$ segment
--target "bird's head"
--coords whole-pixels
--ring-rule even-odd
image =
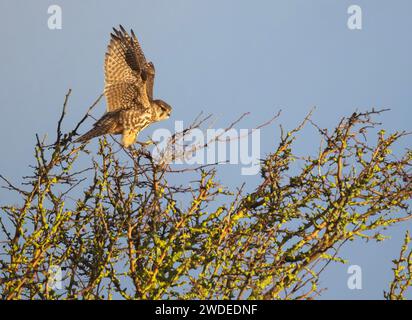
[[[169,118],[172,110],[171,106],[162,100],[153,100],[152,105],[152,106],[154,110],[154,120],[157,121],[164,120]]]

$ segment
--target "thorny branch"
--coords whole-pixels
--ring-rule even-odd
[[[212,142],[185,148],[177,155],[173,150],[181,150],[180,141],[193,130],[204,127],[212,117],[199,115],[189,127],[171,137],[162,161],[155,161],[147,148],[124,150],[116,140],[100,139],[97,152],[89,152],[89,145],[72,144],[72,140],[102,96],[94,102],[87,113],[71,131],[64,133],[62,128],[71,91],[66,96],[56,130],[57,138],[51,146],[37,137],[33,174],[23,179],[21,186],[0,175],[4,188],[19,195],[19,204],[2,204],[0,214],[0,294],[3,299],[108,299],[113,298],[136,299],[182,298],[191,299],[313,299],[325,290],[318,287],[320,275],[331,262],[344,262],[338,250],[356,239],[383,241],[384,230],[393,224],[404,223],[411,219],[411,149],[394,155],[392,150],[396,144],[407,136],[407,132],[386,133],[374,119],[387,110],[357,112],[341,120],[333,130],[320,128],[311,120],[313,109],[295,129],[286,132],[281,126],[281,137],[277,148],[263,159],[261,165],[261,179],[253,192],[245,192],[243,186],[232,192],[218,182],[217,164],[176,167],[171,160],[188,156]],[[401,300],[410,284],[410,257],[405,244],[395,265],[395,277],[385,298]],[[318,154],[302,157],[295,154],[293,144],[308,122],[319,132],[321,140]],[[50,282],[52,265],[62,269],[62,290],[55,290]],[[237,125],[244,115],[225,128],[223,133]],[[278,115],[256,129],[271,124]]]

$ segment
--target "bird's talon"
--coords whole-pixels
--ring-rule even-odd
[[[149,140],[145,142],[141,142],[137,141],[137,143],[141,145],[142,147],[146,147],[150,145],[154,144],[154,141],[150,139],[151,140]]]

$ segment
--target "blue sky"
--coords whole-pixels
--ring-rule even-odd
[[[223,127],[246,111],[252,114],[242,122],[241,128],[251,128],[265,121],[282,108],[283,114],[277,122],[290,129],[298,124],[313,106],[317,108],[313,118],[321,127],[333,127],[343,115],[350,115],[353,111],[387,107],[392,110],[381,118],[387,131],[411,130],[412,72],[412,45],[410,40],[412,4],[411,0],[345,0],[221,1],[158,0],[142,1],[44,1],[0,0],[0,32],[2,40],[0,54],[0,105],[2,112],[0,119],[1,150],[0,173],[18,181],[19,177],[29,173],[35,133],[53,135],[67,88],[73,89],[66,122],[67,128],[77,121],[103,89],[103,60],[111,28],[121,23],[127,28],[133,28],[141,42],[146,55],[157,67],[155,95],[169,102],[174,107],[172,119],[189,123],[201,110],[215,114],[219,119],[217,125]],[[354,291],[347,288],[347,266],[333,265],[325,272],[322,285],[329,287],[323,298],[380,298],[391,277],[391,261],[398,253],[405,230],[410,224],[389,229],[390,240],[378,245],[359,242],[341,251],[349,263],[362,266],[364,285],[362,290]],[[239,167],[227,165],[220,175],[222,183],[233,187],[246,181],[252,190],[258,182],[258,176],[241,176]],[[314,152],[320,139],[313,129],[307,128],[295,145],[299,154]],[[56,3],[62,7],[63,25],[62,30],[49,30],[47,26],[47,7]],[[347,8],[353,4],[360,5],[363,13],[363,29],[354,31],[347,28]],[[274,126],[262,130],[261,149],[263,155],[273,150],[279,136],[278,128]],[[156,128],[164,127],[173,129],[173,121],[156,124],[141,135],[146,138]],[[398,151],[411,146],[411,138],[405,138]],[[105,111],[103,102],[94,115],[99,116]],[[1,198],[7,197],[4,191],[0,191]]]

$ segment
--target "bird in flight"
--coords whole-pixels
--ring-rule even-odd
[[[122,134],[122,146],[128,147],[135,143],[138,133],[151,124],[169,118],[172,109],[164,100],[153,99],[153,90],[155,73],[155,69],[152,62],[147,61],[136,37],[132,29],[129,35],[120,24],[119,30],[113,28],[114,33],[111,33],[111,37],[105,57],[104,67],[105,75],[105,85],[104,92],[107,102],[107,111],[94,125],[92,129],[77,139],[75,142],[86,142],[92,138],[107,134]]]

